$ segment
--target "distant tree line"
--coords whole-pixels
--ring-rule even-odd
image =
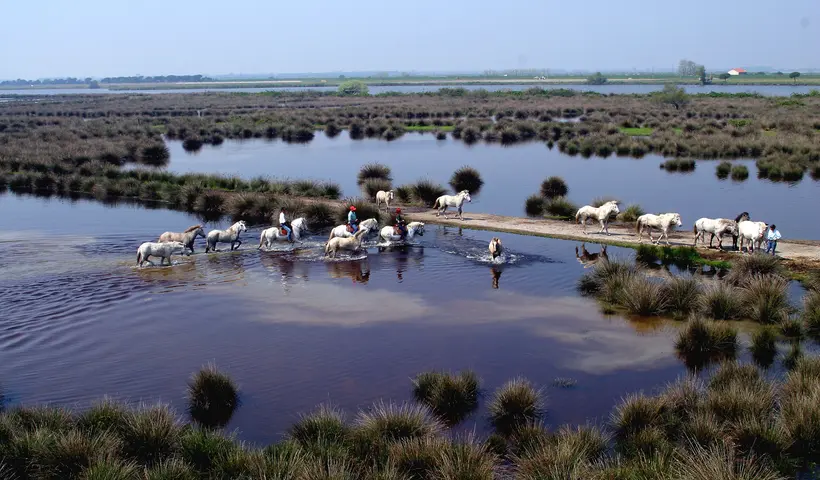
[[[184,82],[201,82],[214,81],[214,79],[200,75],[165,75],[163,76],[136,76],[106,77],[98,80],[99,83],[110,84],[145,83],[161,83]],[[96,81],[89,77],[83,78],[68,77],[62,78],[35,80],[20,79],[0,81],[0,86],[18,86],[41,85],[70,85],[91,84]]]

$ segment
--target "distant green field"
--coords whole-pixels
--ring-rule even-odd
[[[652,134],[654,130],[653,128],[631,127],[633,128],[621,128],[619,129],[621,133],[632,136],[648,136]]]

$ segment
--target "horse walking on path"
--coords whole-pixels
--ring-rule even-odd
[[[227,229],[225,230],[213,230],[208,233],[206,239],[206,254],[210,251],[218,251],[216,247],[218,243],[231,243],[231,250],[238,249],[242,243],[239,237],[240,234],[247,231],[247,227],[245,222],[240,220]]]
[[[465,200],[471,204],[471,198],[468,190],[463,190],[455,195],[444,195],[437,198],[433,207],[438,210],[436,216],[442,215],[447,218],[446,213],[447,207],[455,207],[457,210],[457,214],[461,220],[464,220],[463,215],[463,205]]]
[[[639,216],[636,222],[636,233],[639,237],[639,242],[641,242],[644,229],[648,231],[650,242],[653,242],[652,234],[652,230],[656,229],[662,232],[658,239],[653,243],[659,244],[662,238],[666,238],[666,244],[670,245],[668,237],[668,232],[673,229],[682,225],[680,213],[665,213],[660,215],[650,214],[646,214]]]
[[[179,233],[175,232],[165,232],[159,237],[158,242],[168,242],[177,241],[182,243],[187,250],[188,248],[193,255],[194,251],[194,243],[196,238],[199,237],[206,238],[202,225],[194,225],[184,231]]]
[[[583,223],[583,232],[586,233],[586,222],[588,218],[595,218],[600,222],[601,228],[598,233],[605,233],[609,236],[608,225],[610,216],[620,213],[616,200],[605,202],[599,208],[587,205],[579,209],[575,215],[576,223]]]
[[[742,251],[744,243],[748,242],[747,250],[752,254],[756,248],[760,248],[765,236],[768,225],[764,222],[742,221],[738,223],[739,249],[741,253]]]
[[[712,248],[712,243],[715,237],[719,238],[717,249],[722,250],[722,242],[723,236],[728,235],[737,236],[738,232],[738,223],[734,220],[722,218],[713,219],[711,218],[700,218],[695,223],[693,227],[694,239],[693,246],[697,246],[699,238],[705,244],[705,233],[711,234],[708,248]]]

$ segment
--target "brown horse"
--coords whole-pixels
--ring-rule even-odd
[[[577,245],[575,248],[576,258],[585,268],[589,268],[602,260],[608,261],[607,249],[607,245],[601,245],[601,250],[597,253],[591,253],[585,248],[585,244],[582,242],[581,249],[581,253],[580,255]]]

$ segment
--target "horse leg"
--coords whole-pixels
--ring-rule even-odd
[[[237,238],[236,242],[236,246],[235,248],[237,251],[240,246],[241,246],[242,242],[241,240]]]
[[[463,215],[463,211],[461,206],[459,207],[458,208],[458,212],[460,217],[462,221],[464,220]]]

